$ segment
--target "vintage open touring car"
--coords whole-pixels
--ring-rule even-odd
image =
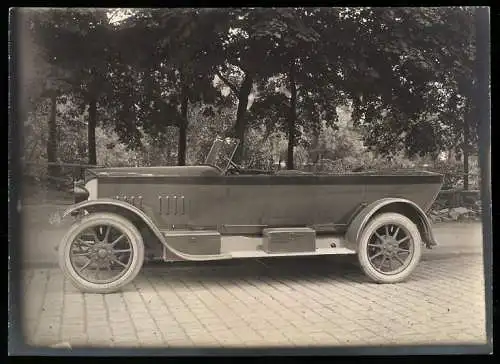
[[[260,171],[243,169],[232,161],[238,144],[236,140],[216,138],[203,166],[100,168],[86,170],[84,181],[75,185],[75,204],[64,212],[63,219],[73,215],[75,221],[58,246],[59,263],[62,270],[75,286],[84,292],[104,293],[116,291],[129,283],[137,276],[145,260],[158,259],[166,262],[211,260],[339,254],[357,254],[361,268],[369,278],[378,283],[395,283],[407,279],[418,263],[424,246],[430,248],[436,244],[426,212],[440,191],[443,180],[441,175],[425,171],[401,171],[389,173],[361,172],[337,175],[296,171]]]

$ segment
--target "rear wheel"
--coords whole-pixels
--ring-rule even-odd
[[[116,291],[128,284],[136,277],[142,267],[144,259],[144,246],[141,234],[131,222],[121,216],[110,213],[96,213],[84,216],[81,220],[73,225],[60,243],[59,251],[59,263],[62,270],[74,285],[83,292],[96,293],[108,293]]]
[[[367,225],[364,230],[358,243],[358,258],[364,273],[374,281],[378,283],[396,283],[406,280],[411,274],[419,263],[422,252],[422,243],[420,234],[416,225],[409,219],[401,214],[393,213],[384,213],[373,218]]]

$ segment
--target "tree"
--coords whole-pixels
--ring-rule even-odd
[[[227,86],[238,103],[233,135],[240,140],[240,146],[234,158],[240,162],[244,155],[245,132],[248,126],[247,111],[249,107],[249,98],[254,88],[254,84],[260,79],[266,79],[278,73],[284,66],[288,69],[289,61],[283,64],[283,57],[276,52],[277,47],[283,47],[280,43],[285,44],[289,48],[292,39],[288,33],[302,31],[296,28],[298,23],[292,13],[296,10],[290,9],[237,9],[230,11],[227,32],[227,37],[223,43],[226,62],[218,70],[217,75]],[[277,57],[282,58],[277,63]],[[261,66],[266,63],[266,67]]]
[[[34,9],[31,10],[22,10],[18,12],[20,23],[20,33],[18,39],[21,40],[20,46],[21,52],[20,76],[22,89],[21,98],[22,121],[28,123],[33,122],[32,114],[40,116],[38,105],[49,99],[50,109],[47,119],[47,131],[46,156],[49,163],[47,170],[49,177],[49,184],[53,185],[54,180],[57,176],[59,171],[57,164],[57,135],[58,131],[57,122],[57,112],[58,97],[63,90],[67,90],[67,84],[60,79],[66,74],[63,71],[53,66],[48,60],[45,54],[45,49],[37,43],[35,35],[37,27],[41,20],[47,21],[50,19],[47,14]],[[32,153],[28,153],[27,157],[30,158]],[[36,145],[31,149],[36,151]]]
[[[98,104],[102,97],[108,90],[108,79],[107,75],[111,58],[109,41],[112,37],[112,28],[108,21],[106,9],[80,9],[72,10],[50,9],[35,13],[35,20],[33,30],[39,43],[44,51],[46,61],[56,69],[64,70],[65,74],[57,80],[68,84],[72,92],[80,96],[82,104],[82,111],[86,104],[89,110],[88,133],[89,154],[88,158],[89,164],[96,164],[95,129],[97,125],[97,114]],[[62,90],[57,90],[61,94]]]
[[[288,136],[287,161],[287,168],[294,169],[293,150],[301,136],[300,130],[314,130],[318,132],[323,121],[327,121],[332,126],[336,120],[336,106],[344,100],[338,80],[338,61],[337,54],[333,57],[327,52],[331,52],[325,44],[329,44],[324,32],[326,22],[338,24],[338,9],[326,9],[323,18],[318,17],[318,10],[299,9],[278,9],[277,14],[270,14],[272,17],[264,33],[274,41],[269,42],[271,69],[275,70],[277,79],[281,84],[277,86],[271,83],[269,88],[264,86],[261,98],[256,104],[256,115],[265,119],[271,105],[274,110],[269,115],[273,115],[278,122],[274,123],[268,118],[268,126],[277,127],[281,125],[280,118],[276,115],[281,107],[286,104],[286,124],[285,129]],[[288,102],[284,102],[283,97],[275,94],[284,92],[288,98]],[[274,105],[268,101],[274,98]]]
[[[56,101],[61,103],[63,94],[72,94],[81,100],[82,112],[88,108],[89,162],[96,162],[94,130],[98,123],[114,128],[122,141],[132,148],[142,149],[146,135],[160,144],[171,142],[171,126],[177,127],[177,164],[185,164],[192,115],[208,114],[224,105],[234,105],[235,111],[231,133],[242,141],[236,156],[241,162],[244,156],[246,133],[250,127],[258,131],[262,126],[268,136],[274,131],[287,134],[287,168],[294,168],[294,148],[299,145],[308,147],[316,144],[323,123],[335,128],[337,107],[352,102],[354,123],[364,130],[364,141],[378,152],[390,153],[403,148],[408,155],[425,154],[435,155],[443,148],[458,148],[466,156],[478,137],[472,98],[474,87],[472,68],[474,57],[470,9],[410,8],[301,8],[247,9],[139,9],[123,22],[111,25],[105,10],[46,10],[34,12],[34,36],[40,49],[39,58],[46,60],[48,79],[57,81],[45,89],[58,90]],[[213,84],[214,78],[230,93],[217,95]],[[51,158],[56,154],[51,141]]]
[[[217,9],[162,9],[160,10],[146,10],[138,12],[128,20],[123,29],[121,38],[124,42],[137,44],[133,54],[128,55],[127,62],[136,68],[143,93],[139,97],[142,116],[140,123],[147,133],[161,135],[165,127],[175,125],[179,128],[178,149],[178,165],[184,165],[186,161],[186,153],[189,104],[200,101],[213,102],[215,95],[212,81],[216,65],[222,61],[220,57],[221,37],[220,33],[223,28],[214,25],[224,23],[225,13]],[[142,39],[148,39],[148,43],[141,45]],[[132,40],[129,34],[133,34]]]
[[[215,97],[215,92],[212,81],[217,65],[223,61],[219,51],[222,46],[222,39],[221,34],[225,29],[222,25],[214,26],[214,24],[224,24],[226,14],[217,9],[192,9],[188,11],[180,12],[175,22],[181,25],[171,35],[168,42],[165,41],[164,56],[171,57],[171,65],[178,70],[180,93],[179,146],[179,165],[184,165],[186,160],[186,151],[188,120],[188,110],[189,102],[193,103],[198,101],[213,102]],[[167,23],[162,26],[170,28],[169,24]]]
[[[476,114],[475,99],[477,80],[477,75],[474,71],[476,56],[476,31],[474,21],[474,10],[471,8],[454,8],[453,10],[442,15],[443,18],[441,23],[443,30],[452,39],[439,39],[442,47],[448,51],[444,53],[443,64],[447,69],[444,73],[444,78],[448,80],[452,79],[451,85],[454,88],[453,97],[458,100],[458,107],[454,108],[449,108],[446,110],[448,115],[452,114],[455,110],[455,117],[463,121],[457,126],[456,120],[447,118],[447,124],[452,126],[455,129],[462,129],[462,141],[461,148],[463,152],[464,172],[464,189],[468,190],[469,184],[469,156],[473,148],[473,144],[477,146],[478,136],[478,123],[479,119]]]
[[[369,125],[376,119],[375,127],[380,131],[370,135],[369,143],[377,148],[381,145],[396,147],[400,143],[405,145],[409,154],[438,153],[442,146],[449,147],[458,144],[464,155],[464,172],[466,177],[468,166],[468,157],[471,142],[477,141],[477,122],[469,116],[473,115],[471,102],[474,88],[473,62],[474,58],[474,35],[472,10],[468,8],[387,8],[365,9],[360,16],[366,19],[365,31],[371,34],[370,44],[356,47],[377,60],[383,54],[392,72],[400,81],[390,82],[386,71],[383,86],[371,94],[364,92],[362,100],[355,98],[357,120]],[[394,142],[381,143],[375,139],[383,134]],[[379,62],[377,73],[381,74],[384,69]],[[397,120],[393,122],[382,122],[382,118]],[[383,152],[388,152],[390,148],[383,147]],[[465,176],[464,187],[468,184]]]

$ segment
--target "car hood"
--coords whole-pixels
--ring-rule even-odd
[[[200,166],[172,166],[150,167],[123,167],[101,168],[90,169],[86,172],[91,175],[85,179],[89,179],[92,175],[99,178],[114,177],[127,177],[131,176],[138,177],[172,176],[216,176],[220,175],[220,171],[216,167],[205,165]]]

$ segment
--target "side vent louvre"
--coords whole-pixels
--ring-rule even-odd
[[[183,196],[172,195],[162,196],[158,196],[159,205],[159,209],[160,215],[185,215],[186,208],[186,204],[185,197]]]

